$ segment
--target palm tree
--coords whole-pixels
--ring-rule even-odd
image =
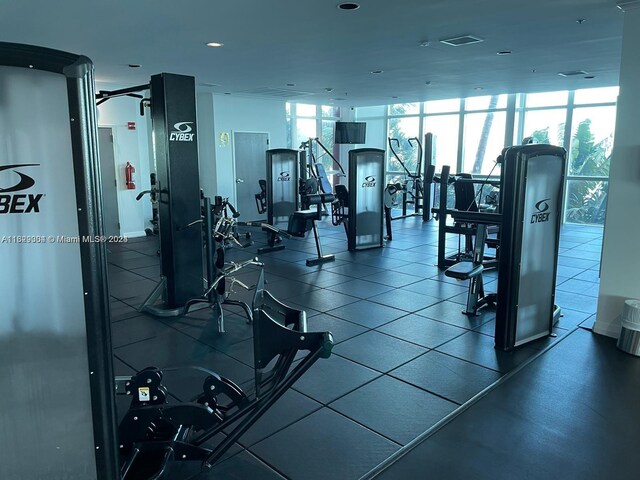
[[[476,154],[474,165],[472,171],[473,174],[481,173],[490,133],[494,118],[494,114],[493,111],[489,111],[486,115],[484,122],[482,131]],[[493,94],[490,99],[488,110],[492,110],[497,107],[499,96]]]

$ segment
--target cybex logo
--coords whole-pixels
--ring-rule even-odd
[[[291,180],[290,177],[290,173],[285,171],[280,173],[278,179],[277,177],[277,181],[282,182],[287,182]]]
[[[28,175],[15,169],[19,168],[40,166],[38,164],[17,164],[11,165],[0,166],[0,214],[15,213],[13,214],[32,213],[39,213],[39,202],[44,195],[42,194],[16,194],[14,193],[32,188],[36,183],[34,179]],[[12,171],[13,175],[2,174],[6,171]],[[8,177],[12,177],[11,181],[8,181]],[[9,186],[5,186],[8,182]],[[16,179],[15,175],[19,176]]]
[[[365,177],[363,184],[362,182],[362,187],[365,188],[375,187],[376,183],[376,178],[373,176],[369,176]]]
[[[171,141],[192,142],[195,134],[190,132],[194,131],[191,125],[195,122],[179,122],[174,125],[174,131],[170,132],[170,136],[169,140]]]
[[[531,223],[541,223],[549,221],[550,213],[548,211],[550,207],[547,202],[551,199],[545,199],[541,200],[535,204],[535,207],[538,212],[533,214],[531,218]]]

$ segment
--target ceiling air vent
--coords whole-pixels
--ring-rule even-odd
[[[571,71],[559,72],[558,75],[564,77],[570,77],[588,75],[588,72],[586,72],[582,70],[574,70],[576,71]]]
[[[283,89],[267,87],[263,87],[242,91],[236,92],[237,95],[260,96],[266,97],[283,98],[283,99],[307,96],[314,95],[310,92],[299,91],[288,89]]]
[[[485,40],[478,37],[473,36],[469,35],[454,37],[452,38],[440,40],[440,42],[448,45],[455,46],[460,46],[483,42]]]

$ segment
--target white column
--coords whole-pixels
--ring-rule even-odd
[[[625,299],[640,299],[640,53],[640,1],[618,3],[620,7],[625,13],[620,78],[620,92],[618,101],[615,137],[610,172],[608,202],[604,238],[600,288],[597,314],[594,332],[617,338],[620,331],[620,317]]]

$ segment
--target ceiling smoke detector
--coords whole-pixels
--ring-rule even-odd
[[[440,44],[441,43],[452,46],[461,46],[473,44],[482,42],[485,40],[476,36],[468,35],[463,36],[454,37],[445,39],[440,40]]]

